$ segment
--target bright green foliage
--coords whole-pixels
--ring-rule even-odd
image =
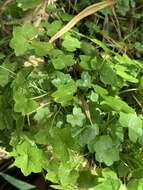
[[[57,78],[53,79],[52,83],[53,83],[54,86],[58,88],[58,87],[63,85],[71,81],[71,76],[69,74],[65,74],[61,72],[56,72],[56,74]]]
[[[48,107],[45,107],[38,109],[34,117],[35,120],[39,122],[41,122],[47,119],[51,116],[51,113]]]
[[[54,43],[49,43],[50,38],[78,13],[86,7],[94,3],[100,2],[97,0],[77,1],[15,0],[17,1],[0,2],[0,16],[1,20],[0,29],[0,145],[5,146],[10,153],[14,161],[14,165],[21,169],[22,173],[26,176],[33,172],[36,173],[42,172],[46,180],[49,180],[51,185],[54,189],[69,190],[123,190],[124,187],[128,190],[143,190],[143,117],[143,49],[142,20],[143,16],[142,9],[142,0],[137,1],[133,0],[118,0],[112,8],[108,7],[79,21],[73,28],[58,39]]]
[[[108,91],[104,88],[98,85],[95,85],[93,86],[95,91],[102,97],[106,96],[107,94],[108,96]]]
[[[81,68],[85,69],[86,70],[90,70],[91,65],[90,67],[90,61],[91,57],[89,56],[84,55],[80,55],[80,61],[81,59],[80,64]]]
[[[99,95],[97,93],[91,92],[90,98],[92,102],[97,102],[98,100]]]
[[[118,112],[121,111],[125,112],[126,113],[134,113],[134,109],[131,108],[127,103],[123,101],[119,98],[118,97],[108,96],[105,94],[109,93],[104,89],[99,86],[96,85],[94,88],[95,90],[104,100],[102,103],[102,104],[106,104],[114,110]]]
[[[119,190],[120,184],[120,182],[117,176],[113,171],[106,169],[105,168],[102,172],[102,177],[103,178],[99,179],[99,185],[95,186],[95,190],[106,190],[104,189],[109,190]]]
[[[35,50],[35,54],[38,56],[44,56],[48,55],[49,51],[52,50],[53,46],[52,48],[52,45],[47,42],[33,41],[32,44],[33,49]]]
[[[45,23],[44,26],[46,27],[47,31],[47,35],[49,36],[53,36],[62,26],[62,22],[59,20],[55,20],[57,21],[53,21],[50,25],[49,23]]]
[[[90,88],[91,86],[91,77],[88,72],[83,72],[81,75],[81,79],[79,80],[77,80],[77,86],[78,86],[82,88]]]
[[[67,51],[72,52],[76,50],[78,48],[80,48],[81,44],[81,43],[78,39],[73,37],[69,35],[65,35],[62,45]]]
[[[85,116],[82,112],[80,108],[76,107],[74,107],[73,110],[73,114],[67,115],[67,122],[71,124],[73,128],[74,127],[79,126],[81,127],[83,125],[85,118]]]
[[[140,117],[139,117],[135,114],[126,114],[121,112],[120,114],[120,118],[119,121],[123,127],[127,127],[128,129],[128,134],[131,141],[136,142],[139,137],[143,136],[143,123]]]
[[[40,0],[30,0],[32,1],[26,0],[16,0],[18,7],[22,8],[25,12],[27,9],[31,9],[36,7],[40,2]]]
[[[56,102],[60,103],[64,106],[69,103],[69,101],[73,99],[73,96],[77,89],[74,80],[71,79],[69,75],[65,75],[64,73],[58,73],[57,79],[53,80],[54,85],[57,87],[57,91],[55,91],[52,95],[54,98]]]
[[[132,75],[127,73],[125,70],[126,68],[122,66],[118,65],[117,67],[116,65],[117,75],[118,75],[127,81],[134,83],[138,83],[138,80],[132,76]]]
[[[68,55],[62,54],[60,55],[59,55],[55,58],[52,59],[52,62],[55,69],[60,70],[61,70],[68,66],[72,66],[75,62],[74,57],[73,59],[73,55]]]
[[[60,181],[63,187],[64,185],[65,187],[69,184],[74,184],[76,181],[78,177],[78,172],[73,168],[77,165],[73,166],[75,165],[72,165],[76,163],[72,162],[74,163],[70,163],[66,162],[68,163],[62,163],[59,168],[59,171],[58,172],[60,177]],[[60,174],[62,173],[63,175]],[[65,169],[66,167],[66,171]]]
[[[111,85],[115,85],[116,83],[117,77],[115,72],[112,67],[111,67],[109,63],[107,64],[103,64],[103,66],[101,68],[101,75],[100,76],[101,80],[104,84]],[[92,62],[93,64],[93,59]]]
[[[139,190],[143,189],[143,178],[139,179],[132,180],[128,183],[127,188],[129,190],[135,190],[133,189]]]
[[[105,104],[109,105],[113,110],[117,111],[121,111],[129,113],[133,113],[134,111],[131,107],[127,105],[127,103],[118,98],[110,96],[106,96],[108,97],[104,97],[105,101]]]
[[[57,91],[52,94],[53,98],[54,96],[55,101],[62,104],[63,106],[69,103],[70,100],[72,100],[73,96],[76,91],[76,87],[74,81],[71,80],[69,83],[62,85],[59,87],[58,87]]]
[[[29,49],[31,49],[30,41],[34,38],[36,37],[37,33],[37,29],[28,24],[26,24],[21,27],[18,27],[20,26],[14,28],[13,33],[13,37],[10,43],[11,48],[13,48],[15,52],[15,53],[17,56],[22,55]]]
[[[40,172],[43,166],[42,164],[44,160],[43,161],[44,156],[41,150],[37,148],[38,147],[34,144],[30,144],[32,143],[25,141],[17,145],[11,154],[13,157],[14,155],[16,159],[14,164],[22,170],[23,174],[27,176],[28,175],[32,172],[36,172],[34,173]]]
[[[70,189],[68,190],[76,189],[74,185],[79,175],[78,172],[78,162],[80,161],[78,157],[77,156],[77,160],[72,160],[65,163],[63,163],[59,164],[55,162],[50,164],[49,165],[48,167],[49,171],[46,177],[49,180],[55,183],[59,183],[61,185],[53,185],[51,186],[60,189]],[[64,175],[61,175],[62,174]]]
[[[33,111],[36,111],[36,108],[38,108],[38,103],[33,100],[29,99],[31,98],[26,97],[28,92],[27,93],[26,89],[20,88],[15,92],[14,97],[15,103],[14,107],[14,111],[17,112],[21,112],[23,116],[24,115],[25,115]]]

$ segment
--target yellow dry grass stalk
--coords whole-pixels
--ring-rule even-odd
[[[60,37],[65,33],[68,31],[74,26],[81,20],[86,17],[106,7],[113,5],[116,2],[113,0],[107,0],[102,2],[96,3],[87,7],[78,14],[73,18],[60,30],[51,38],[49,42],[51,43],[53,42]]]
[[[0,161],[6,159],[7,159],[11,156],[9,154],[4,147],[0,147]]]

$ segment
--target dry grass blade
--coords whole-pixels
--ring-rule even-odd
[[[78,14],[70,21],[59,31],[51,38],[49,42],[51,43],[60,37],[65,33],[68,31],[81,20],[86,17],[96,12],[97,11],[102,9],[108,6],[110,6],[114,4],[114,0],[108,0],[103,2],[92,4],[94,5],[91,5],[86,8]]]
[[[0,147],[0,161],[6,159],[10,158],[9,154],[8,153],[5,149],[4,147]]]
[[[92,121],[90,111],[89,106],[87,102],[84,98],[84,96],[80,95],[80,99],[81,101],[82,107],[85,113],[87,118],[90,122],[91,126],[92,125]]]
[[[2,5],[0,8],[1,11],[4,11],[7,6],[8,5],[14,1],[12,0],[6,0]]]

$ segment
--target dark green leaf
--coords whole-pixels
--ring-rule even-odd
[[[4,179],[15,187],[21,190],[29,190],[37,188],[36,187],[36,186],[30,184],[21,180],[17,179],[14,177],[4,173],[0,173],[0,174]]]

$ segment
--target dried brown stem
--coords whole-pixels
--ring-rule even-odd
[[[97,11],[102,9],[108,6],[110,6],[114,4],[114,0],[106,0],[108,1],[99,2],[101,3],[96,3],[92,5],[89,6],[82,11],[78,14],[72,19],[59,31],[51,38],[49,42],[51,43],[60,37],[67,32],[81,20],[86,17],[96,12]]]

